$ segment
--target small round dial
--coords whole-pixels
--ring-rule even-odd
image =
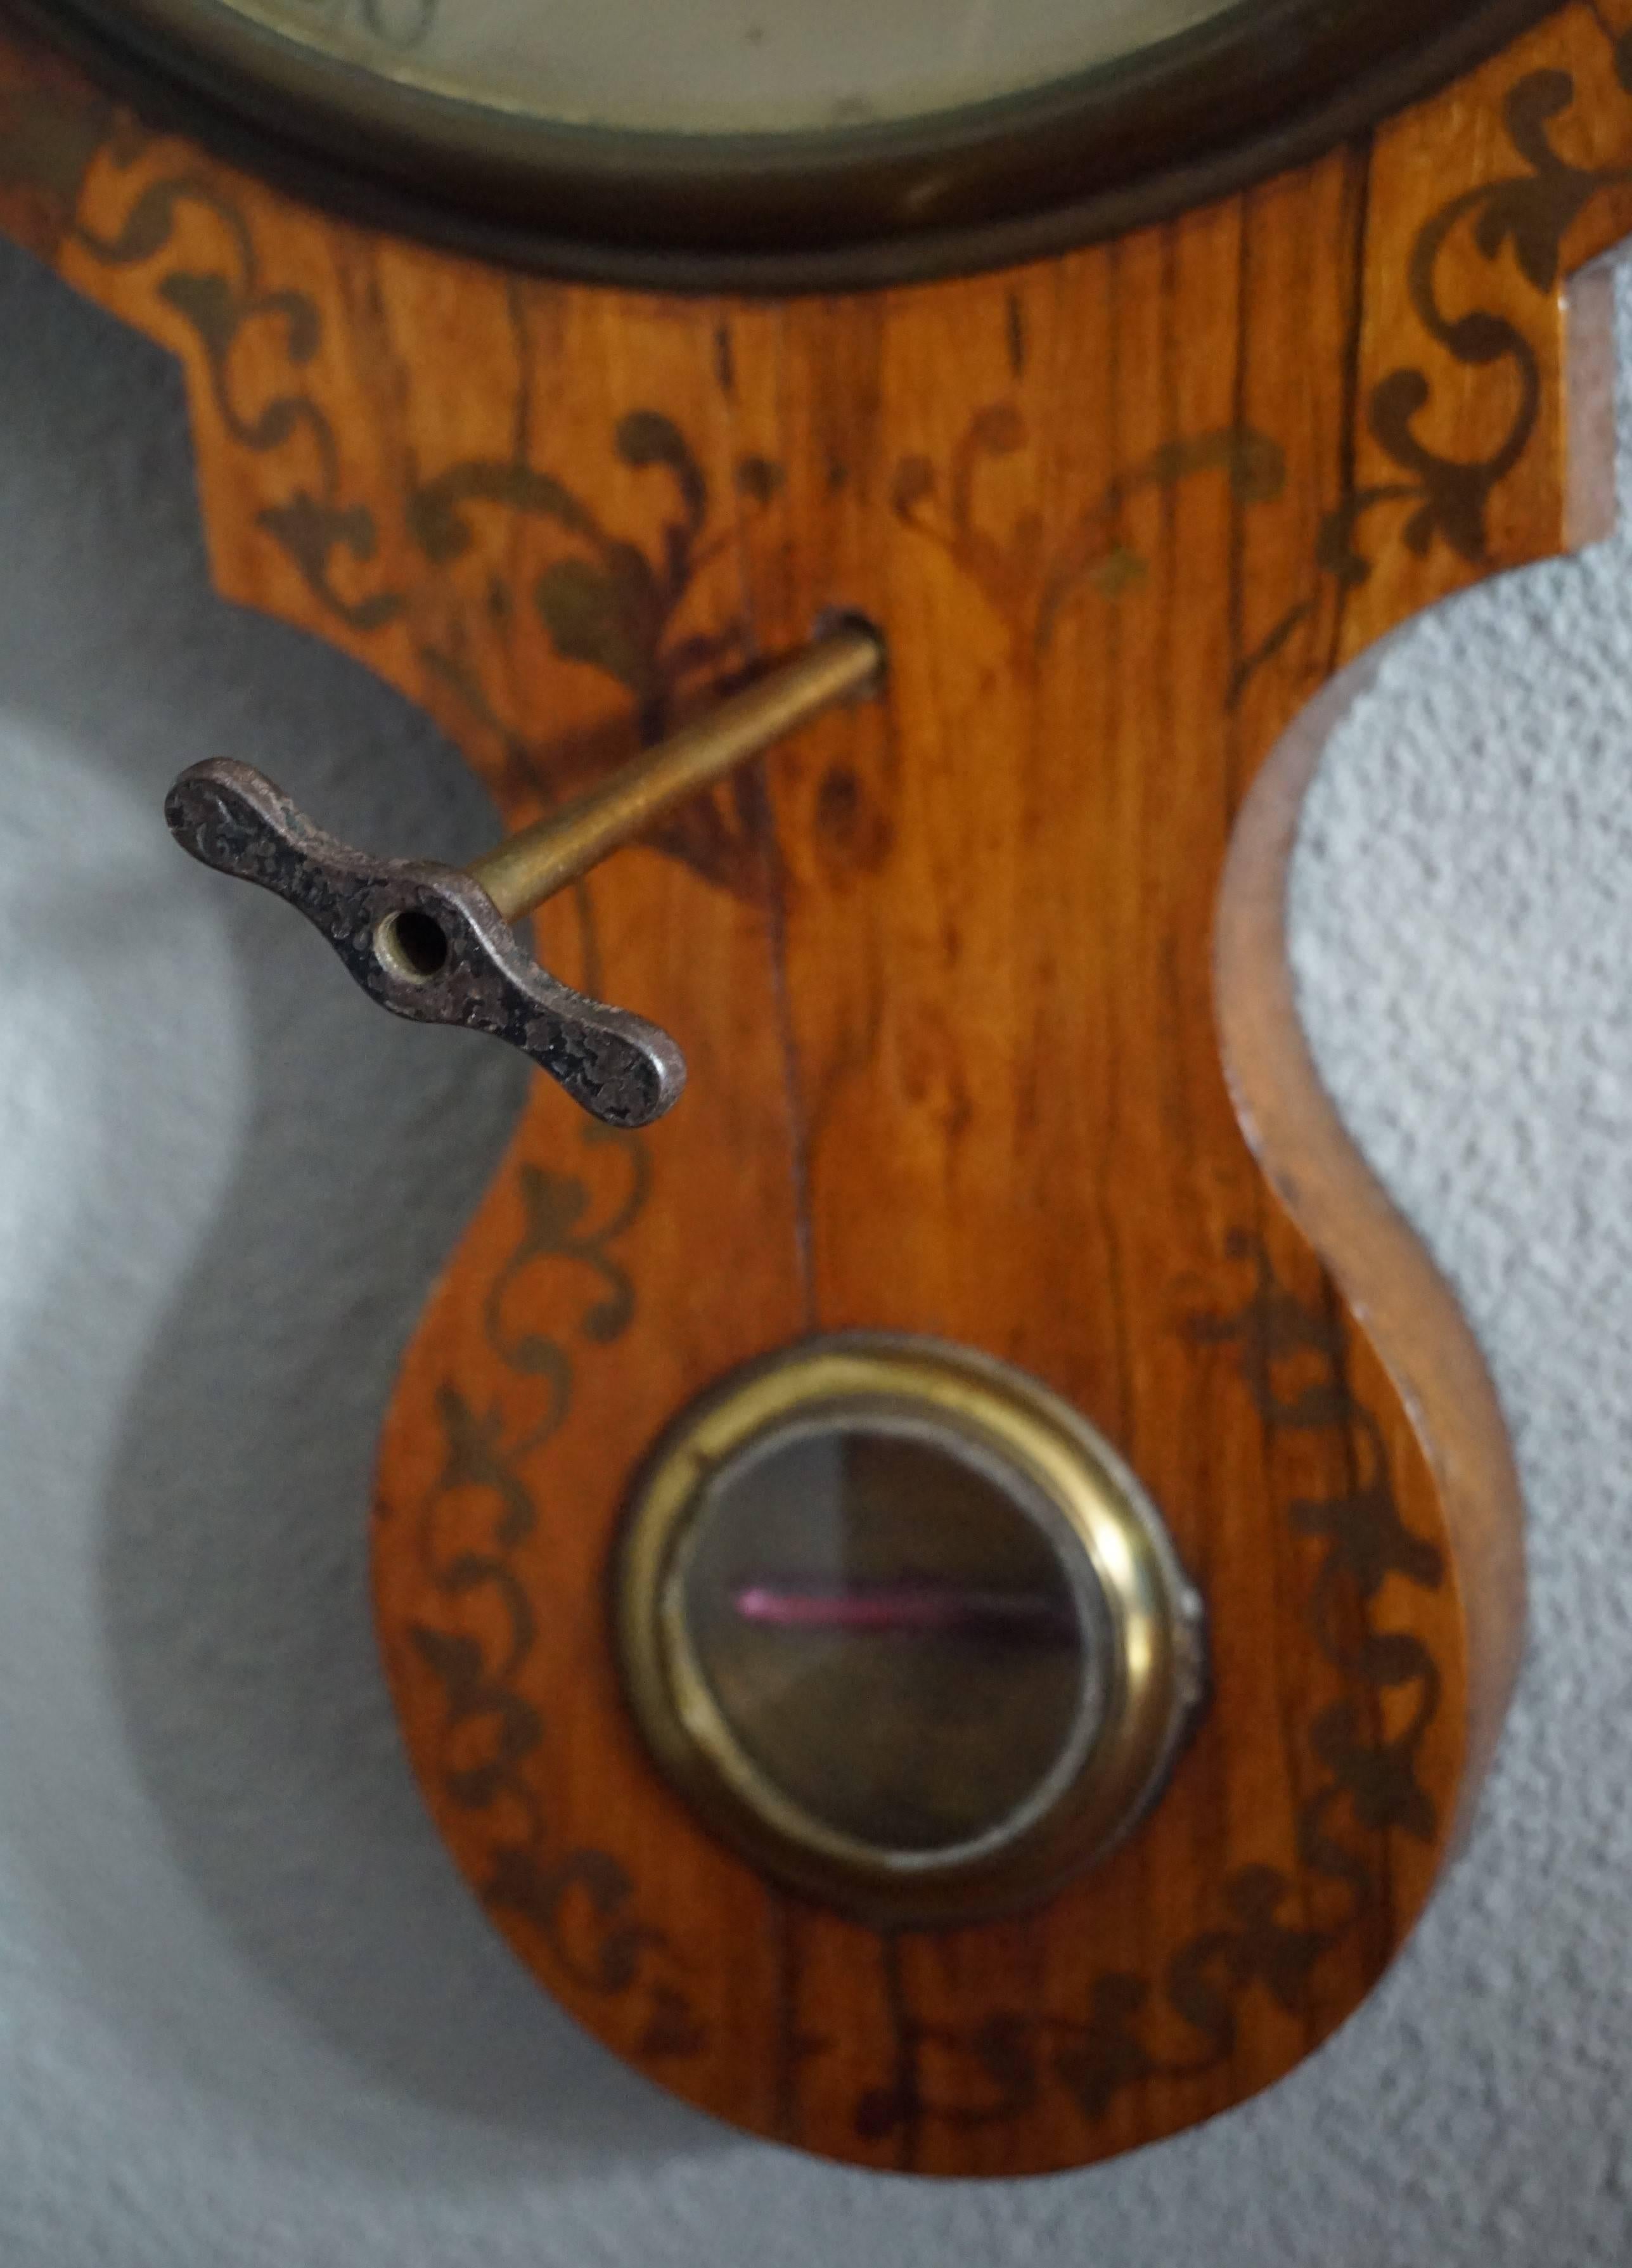
[[[945,1430],[938,1437],[893,1410],[773,1431],[717,1477],[681,1559],[673,1608],[695,1650],[698,1675],[730,1738],[761,1777],[814,1821],[908,1867],[1003,1837],[1080,1767],[1104,1719],[1111,1640],[1103,1594],[1089,1558],[1039,1488]]]
[[[930,1339],[848,1334],[803,1341],[721,1381],[677,1419],[636,1480],[614,1590],[627,1695],[655,1760],[705,1822],[766,1874],[869,1919],[954,1923],[1039,1901],[1128,1833],[1156,1800],[1202,1703],[1202,1615],[1153,1503],[1087,1421],[1032,1377],[981,1354]]]

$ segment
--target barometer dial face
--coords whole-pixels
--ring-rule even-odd
[[[564,273],[676,285],[844,286],[996,264],[1128,228],[1312,155],[1471,63],[1543,11],[1542,0],[12,0],[180,123],[363,216]]]
[[[384,75],[401,87],[555,122],[633,133],[730,134],[819,132],[929,116],[1030,90],[1129,57],[1224,16],[1254,16],[1254,0],[194,0],[188,11],[204,29],[210,17],[239,17],[317,55]]]

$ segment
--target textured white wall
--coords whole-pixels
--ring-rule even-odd
[[[1632,537],[1465,600],[1404,638],[1325,762],[1297,873],[1298,960],[1317,1051],[1356,1130],[1464,1292],[1506,1395],[1533,1504],[1532,1656],[1476,1842],[1386,1986],[1332,2047],[1268,2098],[1174,2144],[1083,2176],[993,2188],[871,2181],[740,2142],[666,2103],[573,2033],[490,1939],[442,1857],[405,1777],[369,1638],[362,1512],[378,1415],[424,1287],[489,1174],[520,1093],[520,1068],[481,1042],[400,1027],[364,1009],[335,963],[279,908],[181,861],[160,829],[161,790],[184,761],[248,753],[343,831],[386,848],[474,850],[489,827],[480,792],[423,721],[320,644],[211,600],[201,555],[178,384],[165,362],[4,250],[0,282],[0,2264],[16,2268],[804,2268],[975,2260],[996,2268],[1395,2268],[1622,2264],[1632,2250],[1632,1825],[1625,1801],[1632,1659]]]

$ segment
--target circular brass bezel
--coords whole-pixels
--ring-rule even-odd
[[[770,1877],[880,1926],[953,1926],[1041,1901],[1129,1833],[1158,1794],[1201,1705],[1205,1660],[1202,1610],[1158,1514],[1129,1470],[1076,1410],[1026,1373],[968,1350],[924,1337],[849,1333],[805,1341],[731,1374],[684,1410],[637,1473],[613,1573],[617,1649],[632,1713],[657,1764],[709,1829]],[[1064,1553],[1077,1546],[1104,1608],[1097,1633],[1107,1646],[1106,1675],[1084,1681],[1092,1738],[1071,1737],[1035,1795],[980,1839],[934,1852],[885,1851],[812,1815],[774,1785],[737,1740],[702,1672],[687,1630],[683,1590],[689,1550],[714,1484],[752,1451],[820,1425],[871,1420],[914,1432],[1015,1478],[1018,1493],[1047,1503],[1074,1594],[1085,1587]]]

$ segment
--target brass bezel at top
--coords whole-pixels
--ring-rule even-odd
[[[614,1572],[613,1611],[627,1697],[652,1758],[706,1825],[768,1877],[878,1926],[952,1926],[1040,1902],[1123,1839],[1157,1800],[1198,1712],[1205,1684],[1204,1616],[1159,1516],[1131,1473],[1086,1421],[1062,1399],[1022,1372],[972,1351],[923,1336],[847,1333],[804,1342],[731,1374],[680,1414],[636,1476]],[[885,1852],[812,1816],[772,1784],[739,1742],[708,1685],[688,1635],[683,1595],[687,1552],[715,1483],[751,1449],[823,1423],[865,1422],[870,1416],[1007,1471],[1018,1493],[1042,1498],[1086,1563],[1103,1607],[1110,1663],[1090,1703],[1096,1719],[1062,1783],[1049,1775],[1045,1802],[1023,1805],[1002,1830],[945,1853]]]
[[[419,235],[469,254],[577,279],[660,290],[789,292],[855,289],[1014,264],[1165,218],[1312,159],[1474,66],[1554,9],[1548,0],[1259,0],[1136,54],[1032,90],[900,122],[798,132],[698,135],[586,127],[411,87],[302,46],[227,8],[199,10],[195,0],[0,0],[152,118],[220,148],[228,158],[370,225]]]

